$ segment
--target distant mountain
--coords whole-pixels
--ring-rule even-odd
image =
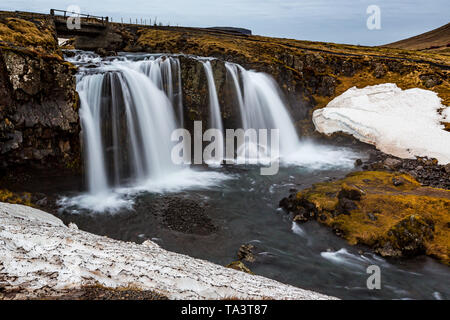
[[[409,38],[392,43],[384,45],[384,47],[389,47],[394,48],[414,50],[419,50],[436,51],[450,53],[450,23],[449,23],[441,27],[425,33]]]
[[[229,27],[210,27],[206,29],[211,29],[223,31],[233,33],[243,34],[250,35],[252,34],[252,31],[248,29],[243,28]]]

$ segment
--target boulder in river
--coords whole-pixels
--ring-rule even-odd
[[[384,256],[414,256],[425,254],[436,258],[445,264],[450,265],[450,227],[450,190],[446,190],[423,186],[410,175],[383,171],[364,171],[350,173],[344,179],[314,184],[311,188],[305,189],[290,197],[281,203],[284,207],[295,208],[296,212],[306,211],[315,213],[316,221],[328,226],[338,235],[345,238],[352,244],[363,244],[372,247],[375,251]]]

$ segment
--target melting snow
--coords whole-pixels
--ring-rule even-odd
[[[382,151],[403,158],[413,158],[417,156],[426,156],[436,158],[440,163],[445,164],[450,162],[450,132],[443,130],[442,122],[450,121],[450,108],[443,105],[441,100],[435,92],[416,88],[405,90],[400,89],[395,84],[387,83],[360,89],[353,87],[331,101],[325,108],[314,111],[313,116],[313,121],[317,130],[322,133],[329,135],[340,131],[350,134],[361,141],[372,144]]]
[[[119,241],[91,234],[80,230],[73,223],[66,227],[61,220],[52,215],[34,208],[0,202],[0,283],[4,289],[18,290],[27,296],[33,296],[44,290],[50,289],[56,293],[60,290],[75,288],[85,285],[100,284],[111,288],[131,286],[146,290],[155,290],[166,295],[171,299],[221,299],[229,297],[236,297],[246,299],[259,299],[265,297],[276,299],[334,299],[331,297],[280,283],[276,281],[227,268],[202,260],[164,250],[149,239],[142,244]]]

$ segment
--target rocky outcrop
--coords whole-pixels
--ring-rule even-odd
[[[396,172],[376,171],[353,172],[343,179],[315,184],[310,188],[292,194],[280,202],[280,206],[293,215],[293,220],[299,223],[315,220],[330,227],[338,235],[345,238],[352,244],[362,244],[367,245],[383,256],[414,256],[425,254],[432,256],[446,264],[450,265],[450,210],[450,191],[441,189],[421,186],[415,179],[408,175]]]
[[[75,167],[79,166],[80,150],[79,134],[80,130],[78,114],[79,103],[74,74],[76,70],[72,65],[64,61],[58,49],[51,20],[33,18],[30,22],[17,18],[5,18],[0,15],[0,41],[0,99],[0,168],[8,168],[18,165],[35,165],[51,167]],[[21,33],[22,37],[8,37],[15,31],[20,32],[20,26],[26,30],[32,29],[29,34]]]
[[[182,77],[183,103],[186,128],[193,132],[193,120],[202,121],[204,125],[203,130],[206,130],[209,126],[210,117],[209,102],[209,94],[207,81],[205,71],[201,61],[188,56],[179,56]],[[225,128],[241,128],[240,117],[240,113],[237,102],[233,85],[225,67],[224,61],[218,59],[210,61],[212,68],[223,120]]]
[[[222,299],[232,297],[243,299],[335,299],[331,297],[280,283],[276,281],[223,267],[206,261],[167,251],[149,240],[140,245],[133,243],[119,241],[91,234],[80,230],[73,224],[65,226],[61,220],[45,212],[24,206],[0,203],[0,244],[0,298],[5,297],[17,299],[52,295],[61,296],[61,291],[68,290],[75,291],[98,285],[109,288],[125,288],[129,287],[140,290],[155,292],[170,299]]]

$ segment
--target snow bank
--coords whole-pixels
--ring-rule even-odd
[[[450,132],[445,131],[441,122],[450,121],[450,107],[445,107],[435,92],[416,88],[405,90],[398,88],[395,84],[387,83],[359,89],[355,87],[349,89],[341,95],[332,100],[325,108],[314,111],[313,116],[313,121],[317,130],[322,133],[329,135],[340,131],[350,134],[361,141],[372,144],[382,151],[403,158],[413,158],[417,156],[426,156],[436,158],[440,163],[445,164],[450,162]]]
[[[153,290],[165,295],[172,299],[217,299],[231,297],[254,299],[265,297],[276,299],[332,299],[334,298],[280,283],[260,276],[255,276],[176,253],[168,252],[149,240],[140,245],[111,239],[81,231],[73,225],[66,226],[58,218],[39,210],[25,206],[0,203],[0,288],[24,291],[26,296],[32,296],[49,288],[54,291],[79,288],[80,286],[98,284],[114,288],[131,286],[146,290]]]

